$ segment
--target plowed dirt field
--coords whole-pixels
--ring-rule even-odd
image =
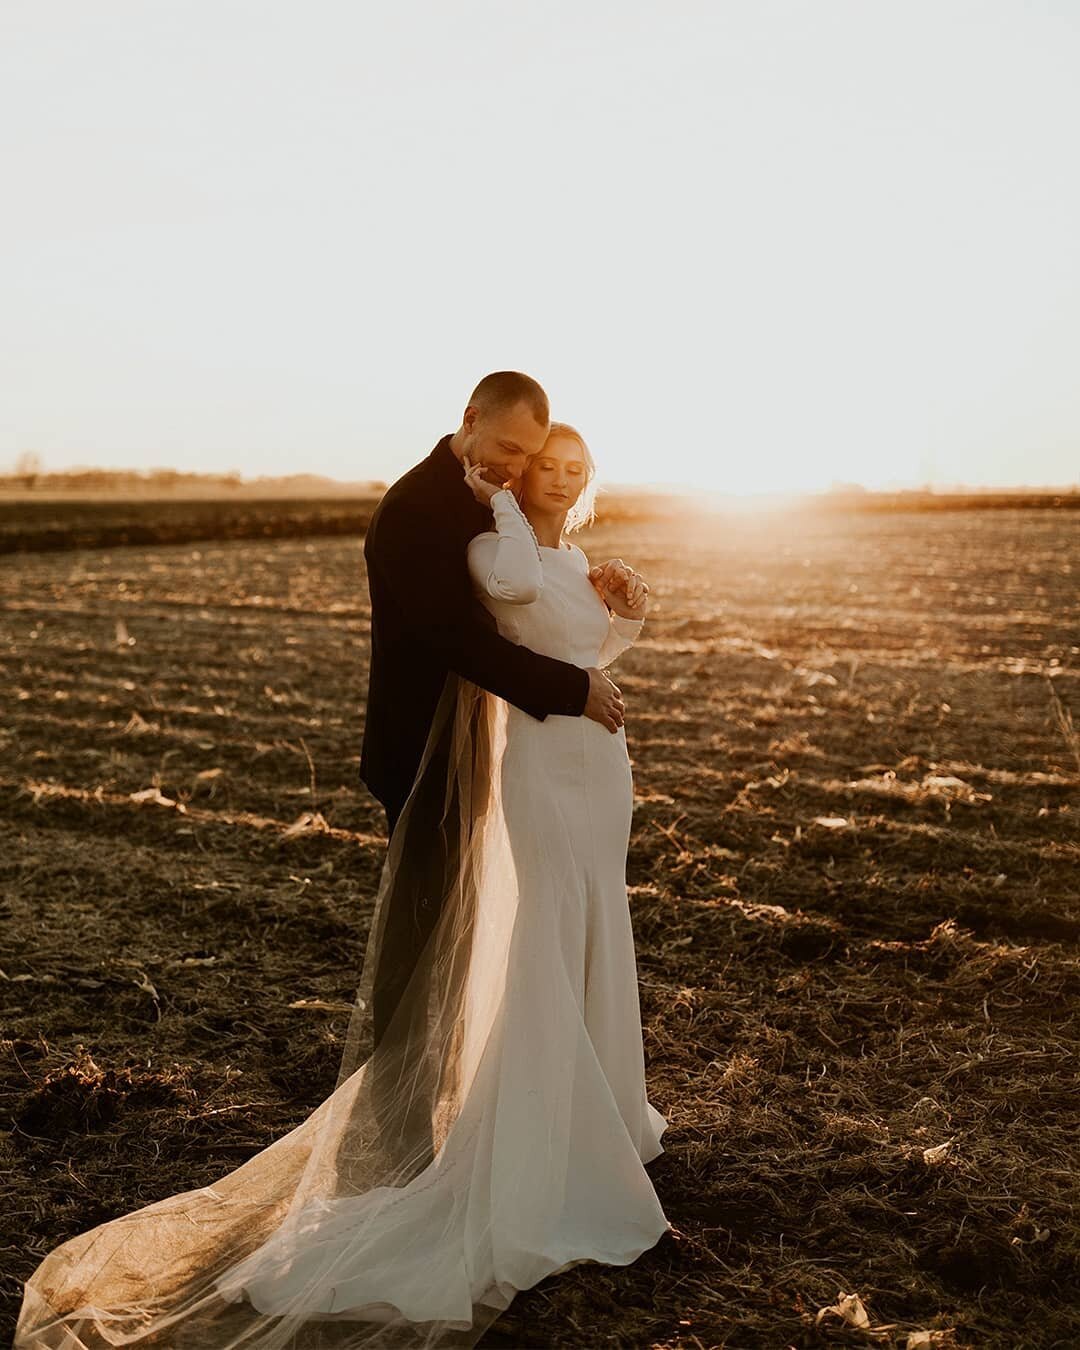
[[[655,599],[641,640],[612,670],[625,695],[637,798],[628,868],[651,1098],[671,1124],[651,1174],[676,1232],[628,1268],[580,1267],[521,1294],[484,1343],[494,1346],[767,1347],[839,1343],[911,1346],[1077,1346],[1079,1339],[1077,936],[1080,932],[1080,521],[1074,511],[723,516],[601,524],[580,540],[594,561],[620,554],[649,578]],[[21,552],[0,559],[0,875],[2,879],[3,1294],[10,1333],[25,1276],[61,1239],[157,1198],[211,1182],[299,1122],[332,1088],[385,843],[382,812],[357,780],[366,676],[368,605],[359,536],[299,536]]]

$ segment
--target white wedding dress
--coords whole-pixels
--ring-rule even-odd
[[[255,1249],[217,1269],[213,1287],[223,1306],[245,1303],[267,1317],[254,1331],[193,1334],[191,1343],[204,1346],[376,1345],[379,1322],[418,1329],[407,1345],[473,1345],[479,1309],[489,1325],[518,1291],[584,1260],[624,1266],[652,1247],[670,1227],[644,1165],[661,1153],[666,1120],[647,1099],[634,943],[624,874],[632,810],[632,778],[625,738],[584,717],[550,715],[542,721],[499,701],[504,729],[496,784],[507,849],[506,867],[517,880],[511,905],[505,880],[487,888],[471,941],[459,1107],[429,1162],[403,1185],[343,1195],[284,1196],[280,1223]],[[474,584],[504,635],[541,653],[587,667],[607,664],[635,641],[642,623],[610,615],[588,579],[588,560],[576,545],[542,549],[509,490],[492,499],[497,530],[472,539],[467,559]],[[94,1264],[84,1235],[52,1253],[29,1284],[16,1346],[53,1349],[139,1343],[138,1335],[107,1335],[108,1319],[85,1316],[95,1292],[88,1280],[79,1317],[52,1261],[71,1247],[70,1268]],[[242,1169],[192,1198],[244,1193]],[[340,1320],[340,1340],[303,1339],[297,1329],[328,1326]],[[331,1109],[332,1097],[296,1132],[317,1136],[319,1112]],[[258,1161],[293,1138],[288,1135],[245,1166],[259,1185]],[[189,1344],[165,1333],[160,1345]],[[344,1102],[351,1078],[334,1095]]]

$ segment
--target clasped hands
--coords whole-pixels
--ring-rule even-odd
[[[647,609],[649,588],[642,576],[618,558],[590,567],[588,576],[609,609],[621,617],[636,620],[644,618]]]

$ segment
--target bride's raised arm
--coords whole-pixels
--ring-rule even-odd
[[[509,489],[502,489],[492,496],[491,505],[495,518],[496,530],[479,534],[470,541],[467,555],[470,575],[477,588],[493,597],[515,604],[531,604],[537,599],[543,588],[543,573],[540,551],[532,527]]]

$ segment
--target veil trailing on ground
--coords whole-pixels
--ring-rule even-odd
[[[490,1248],[484,1205],[468,1206],[469,1184],[435,1187],[436,1207],[425,1210],[416,1187],[428,1186],[443,1165],[468,1165],[470,1154],[443,1148],[455,1127],[462,1130],[461,1109],[486,1051],[494,1052],[519,892],[500,799],[500,770],[506,739],[506,703],[450,673],[411,793],[393,832],[382,874],[336,1088],[302,1124],[213,1184],[167,1198],[78,1235],[50,1252],[27,1283],[16,1338],[17,1350],[93,1350],[105,1346],[335,1350],[378,1346],[471,1347],[511,1301],[517,1289],[495,1279],[479,1289],[461,1254]]]

